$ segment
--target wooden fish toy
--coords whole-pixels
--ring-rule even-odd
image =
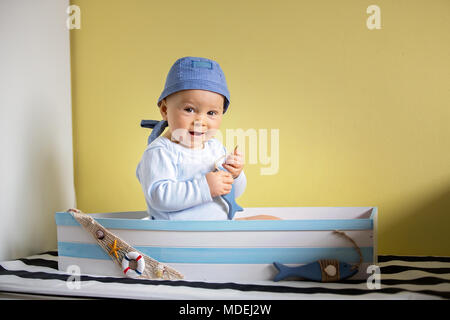
[[[124,275],[131,278],[150,279],[169,279],[167,280],[183,279],[183,275],[171,267],[160,262],[140,252],[105,228],[89,215],[83,213],[77,209],[69,209],[68,211],[85,230],[93,236],[97,243],[108,255],[112,260],[115,263],[121,268]]]
[[[350,277],[354,275],[358,272],[357,268],[344,262],[340,262],[337,260],[329,260],[325,259],[297,267],[289,267],[277,262],[273,263],[276,268],[279,272],[274,279],[276,282],[289,277],[298,277],[313,281],[326,282],[332,282],[342,280]]]
[[[278,271],[278,273],[274,279],[275,282],[291,277],[301,278],[312,281],[325,282],[334,282],[346,279],[356,274],[359,270],[359,268],[363,260],[361,251],[353,239],[352,239],[342,231],[334,230],[333,232],[346,238],[352,242],[358,253],[360,259],[358,264],[353,265],[333,259],[322,259],[305,265],[294,267],[289,267],[277,262],[272,263]]]
[[[228,194],[224,195],[222,195],[222,197],[228,205],[228,220],[233,220],[234,217],[236,212],[239,211],[243,211],[244,209],[236,203],[235,198],[235,192],[233,184],[231,190]]]
[[[228,194],[226,194],[221,196],[225,201],[228,205],[228,212],[227,217],[228,215],[228,220],[233,220],[234,216],[237,211],[243,211],[244,209],[236,203],[234,186],[232,183],[231,190]],[[228,171],[221,165],[217,164],[221,159],[225,157],[224,155],[217,160],[215,164],[215,168],[214,172],[218,171],[219,170]],[[237,147],[236,145],[235,150]]]

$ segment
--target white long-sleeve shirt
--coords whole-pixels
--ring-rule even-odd
[[[219,196],[212,198],[205,174],[214,170],[214,163],[222,156],[228,155],[226,149],[219,140],[213,138],[204,143],[204,149],[191,149],[178,144],[163,136],[158,136],[146,149],[136,170],[136,175],[143,189],[149,215],[155,219],[174,220],[227,220],[228,204]],[[237,198],[244,192],[246,185],[246,177],[243,171],[234,181],[235,197]],[[221,162],[225,161],[224,157]]]

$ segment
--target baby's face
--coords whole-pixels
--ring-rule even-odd
[[[223,115],[224,97],[217,93],[209,91],[193,89],[191,90],[183,90],[170,95],[161,101],[160,110],[162,116],[164,120],[168,121],[169,129],[167,135],[172,141],[180,143],[189,148],[203,148],[203,143],[212,138],[220,127]]]

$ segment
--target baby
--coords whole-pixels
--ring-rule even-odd
[[[236,199],[242,194],[246,187],[246,177],[243,170],[244,165],[242,154],[235,148],[233,153],[228,155],[225,147],[214,136],[219,129],[222,119],[230,103],[230,96],[223,71],[217,62],[209,59],[197,57],[185,57],[177,60],[171,68],[167,77],[164,90],[158,100],[158,104],[163,120],[155,124],[149,139],[148,145],[137,168],[136,173],[144,191],[148,212],[152,219],[177,220],[227,220],[228,205],[221,196],[229,193],[233,184]],[[229,171],[215,170],[217,164]],[[168,131],[161,135],[167,125]],[[257,215],[249,219],[258,219]],[[268,217],[258,216],[263,220]]]

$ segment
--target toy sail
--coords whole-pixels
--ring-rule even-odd
[[[95,238],[98,244],[108,255],[122,270],[124,275],[131,278],[150,279],[154,280],[159,279],[169,280],[184,279],[183,275],[171,267],[162,263],[140,252],[102,226],[90,216],[76,209],[69,209],[68,211],[80,224],[88,232]]]

